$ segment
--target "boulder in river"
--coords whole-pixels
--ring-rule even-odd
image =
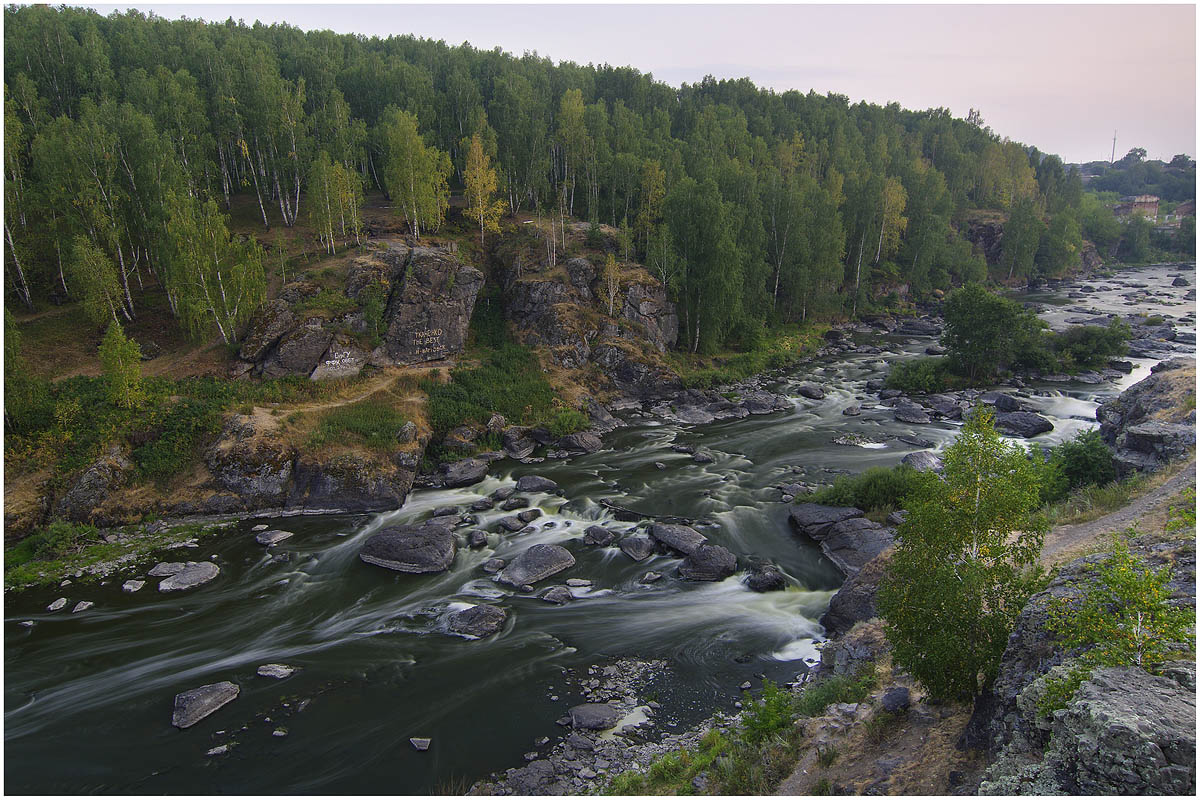
[[[745,584],[753,591],[762,593],[770,591],[780,591],[786,589],[787,581],[781,570],[773,564],[765,563],[758,563],[751,566]]]
[[[172,723],[177,728],[184,729],[192,726],[213,713],[236,698],[240,691],[240,686],[231,682],[224,681],[202,686],[175,695]]]
[[[541,595],[541,600],[558,605],[562,605],[572,601],[574,597],[568,588],[564,586],[554,586]]]
[[[623,717],[623,713],[618,709],[606,704],[596,703],[585,703],[570,708],[568,712],[574,729],[591,730],[605,730],[613,727]]]
[[[573,555],[564,547],[551,544],[536,544],[518,555],[500,574],[500,580],[514,586],[530,585],[549,577],[573,566],[575,562]]]
[[[443,479],[444,485],[448,488],[455,488],[468,486],[480,482],[487,474],[488,466],[487,462],[474,458],[467,458],[442,465]]]
[[[524,528],[526,524],[518,516],[514,515],[513,516],[505,517],[499,520],[498,525],[505,530],[511,532],[515,532]]]
[[[825,393],[823,389],[817,385],[812,383],[803,383],[798,388],[798,393],[802,396],[809,399],[819,400],[824,399]]]
[[[897,407],[894,412],[894,420],[909,424],[928,424],[931,420],[927,413],[923,410],[916,406],[907,405]]]
[[[1054,426],[1049,420],[1033,412],[1018,411],[997,414],[995,420],[996,427],[1005,432],[1025,438],[1030,438],[1052,430]]]
[[[64,597],[60,597],[47,606],[47,611],[53,613],[61,610],[69,603],[68,599]]]
[[[220,571],[219,567],[215,564],[210,562],[188,562],[183,569],[171,575],[160,582],[158,588],[159,592],[166,592],[188,590],[207,583],[216,578]]]
[[[801,532],[815,538],[831,525],[844,520],[863,516],[863,512],[858,508],[826,506],[813,503],[801,503],[792,507],[789,512],[789,520],[793,526]]]
[[[584,544],[596,546],[607,546],[612,544],[616,537],[615,533],[605,527],[599,526],[590,526],[585,530],[583,539]]]
[[[256,535],[255,539],[257,543],[266,546],[271,546],[277,543],[293,536],[293,533],[281,530],[268,530]]]
[[[148,571],[147,575],[151,577],[165,577],[174,575],[186,568],[187,564],[184,562],[160,562]]]
[[[372,535],[363,546],[359,553],[360,559],[366,563],[405,573],[434,573],[444,571],[450,567],[456,557],[458,542],[456,537],[444,527],[426,524],[387,527]]]
[[[678,568],[679,577],[684,580],[701,581],[719,581],[732,575],[737,570],[737,560],[735,555],[724,547],[717,545],[703,544],[687,556]]]
[[[501,510],[508,511],[515,510],[521,508],[525,508],[529,506],[530,502],[527,497],[515,496],[504,501],[501,505]]]
[[[592,433],[584,431],[563,437],[556,443],[559,449],[575,453],[591,453],[600,450],[603,445],[599,437]]]
[[[690,555],[707,542],[706,538],[692,528],[684,525],[664,524],[655,524],[650,527],[650,535],[653,540],[667,549],[684,556]]]
[[[481,565],[483,570],[489,574],[493,574],[498,572],[504,568],[506,562],[502,559],[498,558],[490,558]]]
[[[141,580],[132,579],[125,581],[122,585],[122,591],[128,593],[133,593],[138,591],[145,586],[145,581]]]
[[[618,543],[618,547],[628,556],[635,561],[642,561],[649,557],[654,551],[654,545],[652,540],[645,536],[626,536]]]
[[[559,487],[556,482],[542,476],[532,475],[527,475],[519,478],[516,483],[516,487],[517,491],[526,492],[535,492],[552,493],[558,491]]]
[[[507,611],[497,606],[485,604],[480,604],[451,614],[448,621],[450,631],[460,635],[481,638],[494,634],[502,628],[507,618]]]

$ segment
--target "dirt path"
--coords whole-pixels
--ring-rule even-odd
[[[1133,499],[1129,504],[1118,510],[1100,518],[1082,523],[1058,526],[1048,533],[1042,551],[1042,564],[1049,565],[1062,562],[1081,554],[1110,533],[1124,530],[1132,526],[1139,527],[1145,532],[1160,529],[1165,522],[1168,505],[1187,487],[1194,487],[1196,482],[1196,461],[1192,460],[1182,468],[1180,472],[1167,480],[1162,484]]]

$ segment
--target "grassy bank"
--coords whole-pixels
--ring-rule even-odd
[[[709,355],[703,355],[673,352],[668,357],[670,365],[688,388],[706,389],[737,382],[766,371],[786,367],[812,355],[822,344],[822,335],[830,327],[826,324],[810,324],[803,326],[786,326],[764,332],[743,351],[724,351]]]
[[[693,781],[703,773],[708,794],[747,795],[773,794],[781,780],[789,774],[796,763],[803,743],[797,722],[805,718],[820,716],[832,703],[856,703],[866,699],[877,685],[875,670],[870,668],[853,676],[831,676],[796,693],[765,681],[760,700],[746,692],[743,698],[744,710],[737,725],[726,733],[713,729],[706,733],[695,748],[678,750],[654,760],[644,772],[626,771],[614,777],[604,793],[612,795],[660,795],[697,793]]]
[[[120,563],[123,567],[149,561],[152,555],[173,544],[221,532],[236,523],[191,523],[168,527],[134,526],[102,532],[91,526],[56,522],[7,549],[4,555],[4,585],[6,590],[54,585],[70,575],[74,580],[96,581],[109,571],[103,567]],[[104,541],[104,536],[117,537],[114,541]]]

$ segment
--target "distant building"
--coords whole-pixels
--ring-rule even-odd
[[[1183,217],[1196,215],[1196,204],[1195,200],[1189,200],[1178,205],[1175,209],[1173,213],[1176,219],[1182,219]]]
[[[1127,217],[1137,214],[1156,221],[1158,213],[1159,197],[1152,195],[1138,195],[1122,198],[1120,203],[1114,207],[1114,212],[1117,217]]]

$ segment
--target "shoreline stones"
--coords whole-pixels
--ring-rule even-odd
[[[177,728],[184,729],[196,724],[236,698],[240,692],[240,687],[232,682],[224,681],[202,686],[175,695],[172,723]]]
[[[457,554],[458,540],[450,531],[440,525],[424,524],[388,527],[371,536],[360,550],[359,557],[363,562],[400,572],[414,574],[443,572],[451,566]]]

